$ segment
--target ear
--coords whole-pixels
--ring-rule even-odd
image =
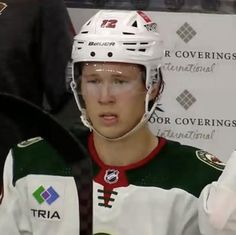
[[[152,100],[156,99],[156,98],[159,94],[160,87],[159,84],[155,83],[154,85],[153,83],[152,92],[151,90],[150,100]]]

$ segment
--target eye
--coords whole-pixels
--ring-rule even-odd
[[[92,78],[88,79],[85,81],[90,84],[100,84],[101,82],[99,79],[95,78],[92,79]]]
[[[84,74],[83,76],[82,74],[82,79],[83,79],[85,83],[90,84],[100,84],[101,82],[101,81],[100,77],[95,74]]]
[[[129,82],[127,80],[121,79],[114,79],[113,83],[114,81],[114,84],[124,85],[122,84],[126,84]]]

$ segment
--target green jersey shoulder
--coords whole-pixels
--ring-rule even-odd
[[[66,163],[64,159],[57,150],[50,145],[47,141],[40,137],[35,137],[22,142],[16,145],[11,151],[13,159],[13,184],[19,179],[24,177],[30,174],[38,174],[66,176],[71,176],[71,168]]]
[[[132,169],[127,172],[128,178],[131,184],[142,186],[154,186],[166,189],[179,188],[184,190],[198,197],[200,193],[205,186],[210,183],[217,180],[222,172],[225,164],[219,161],[218,158],[207,152],[190,146],[182,145],[179,143],[174,141],[164,140],[165,143],[160,150],[152,159],[152,160],[144,164],[143,166],[136,169]]]

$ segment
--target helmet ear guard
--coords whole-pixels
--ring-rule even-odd
[[[77,84],[73,79],[70,84],[72,91],[75,91],[77,88]]]
[[[83,124],[91,130],[92,130],[92,127],[90,123],[87,118],[86,111],[87,110],[83,107],[82,106],[82,98],[78,97],[80,96],[78,92],[78,86],[75,80],[71,81],[70,85],[73,92],[76,103],[81,113],[81,116],[80,117]]]

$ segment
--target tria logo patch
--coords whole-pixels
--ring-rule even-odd
[[[59,197],[59,195],[51,185],[48,189],[45,190],[45,189],[42,185],[36,189],[33,193],[34,194],[32,194],[36,201],[40,204],[44,203],[45,202],[49,205],[50,205],[56,201]]]
[[[7,4],[6,3],[0,2],[0,15],[1,15],[3,11],[7,8]]]
[[[31,209],[31,210],[33,217],[44,219],[55,219],[59,220],[60,218],[60,216],[58,212],[57,211],[53,211],[41,210]]]
[[[114,169],[108,169],[105,174],[104,177],[105,182],[110,183],[108,184],[113,184],[117,182],[119,178],[118,175],[119,175],[119,171]]]
[[[32,194],[33,197],[40,206],[40,208],[32,208],[30,209],[31,215],[35,218],[43,220],[48,220],[57,221],[61,219],[59,212],[60,211],[57,204],[56,206],[58,210],[53,209],[53,206],[51,207],[52,204],[59,199],[60,196],[59,195],[53,187],[51,186],[46,189],[45,187],[41,185],[41,186],[38,187]],[[48,207],[47,205],[49,205],[51,210],[46,210],[48,209],[44,207]],[[47,204],[45,206],[41,206],[44,202],[45,203]]]

